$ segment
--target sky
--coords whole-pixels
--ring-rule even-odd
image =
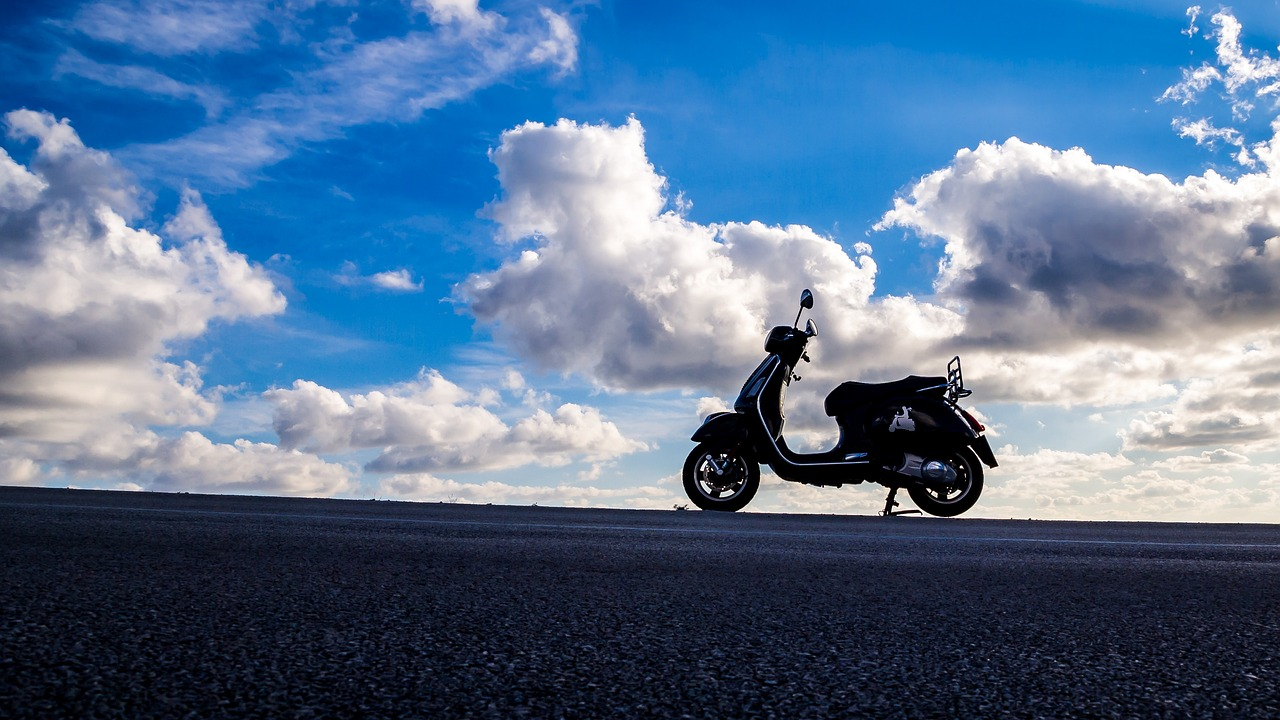
[[[952,355],[963,357],[969,410],[985,422],[999,461],[970,517],[1275,523],[1280,503],[1280,4],[1270,0],[1220,6],[1146,0],[871,3],[361,0],[57,0],[8,7],[0,37],[0,484],[60,487],[662,509],[686,505],[678,474],[702,416],[727,405],[761,357],[767,328],[793,321],[801,289],[815,292],[813,362],[788,392],[787,440],[799,449],[826,450],[838,434],[821,401],[838,382],[943,374]],[[870,514],[884,505],[881,487],[811,488],[766,474],[749,511]]]

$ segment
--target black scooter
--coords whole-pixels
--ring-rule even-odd
[[[699,443],[684,462],[683,483],[689,498],[702,510],[737,511],[749,504],[759,488],[761,461],[784,480],[837,488],[846,483],[876,482],[890,489],[882,516],[923,512],[942,517],[956,517],[974,506],[983,488],[983,463],[993,468],[998,465],[980,422],[956,403],[972,393],[964,387],[959,356],[950,361],[946,378],[913,376],[887,383],[844,382],[825,398],[824,410],[839,423],[839,443],[830,451],[801,455],[789,449],[783,436],[785,391],[791,381],[801,379],[792,372],[800,360],[809,361],[805,347],[818,331],[811,319],[802,332],[797,325],[804,310],[813,308],[813,294],[807,289],[801,294],[801,309],[792,327],[778,326],[769,332],[764,348],[769,354],[750,376],[734,404],[734,411],[711,414],[691,438]],[[905,487],[920,510],[895,511],[897,490]]]

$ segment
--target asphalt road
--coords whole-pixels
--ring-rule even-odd
[[[1280,718],[1280,530],[1278,526],[1085,523],[555,509],[0,488],[0,718],[281,717],[568,718],[1099,717]]]

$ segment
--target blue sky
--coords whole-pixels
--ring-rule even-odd
[[[1002,460],[974,514],[1007,517],[1271,521],[1280,505],[1280,382],[1270,368],[1280,351],[1280,185],[1273,179],[1280,10],[1273,1],[1217,6],[1147,1],[860,4],[396,1],[388,2],[152,2],[106,0],[17,6],[0,32],[0,112],[6,113],[0,186],[1,333],[0,480],[11,484],[662,508],[685,502],[676,477],[700,414],[723,404],[759,358],[763,330],[791,319],[800,288],[818,293],[816,366],[792,392],[788,426],[797,444],[820,448],[835,437],[820,400],[838,381],[939,373],[957,352]],[[866,513],[883,502],[876,488],[812,489],[767,477],[753,510]]]

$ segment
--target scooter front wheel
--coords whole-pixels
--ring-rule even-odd
[[[756,461],[743,455],[738,448],[712,442],[704,442],[695,447],[686,460],[683,471],[683,482],[686,493],[695,505],[703,510],[732,512],[742,509],[752,500],[758,489],[760,480],[759,466]]]

